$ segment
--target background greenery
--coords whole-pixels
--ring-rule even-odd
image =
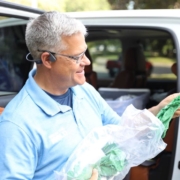
[[[7,1],[12,2],[41,9],[47,11],[56,10],[62,12],[88,11],[109,10],[116,10],[147,9],[175,9],[180,8],[180,0],[122,0],[9,0]],[[148,61],[152,63],[154,67],[156,66],[167,67],[168,65],[169,69],[171,65],[176,59],[176,52],[175,46],[172,39],[167,39],[163,40],[153,39],[143,43],[144,51],[145,56]],[[93,60],[93,64],[97,67],[96,71],[98,72],[103,66],[102,72],[107,71],[105,63],[108,59],[117,61],[119,59],[119,55],[121,51],[121,45],[119,45],[117,41],[111,42],[106,40],[103,42],[89,42],[88,45],[89,49],[93,51],[91,53]],[[98,47],[102,48],[103,45],[102,54],[100,49],[96,48]],[[114,46],[112,48],[112,43]]]
[[[62,12],[66,12],[83,11],[88,11],[103,10],[107,10],[111,9],[110,5],[107,0],[69,0],[8,0],[9,2],[13,2],[29,6],[33,6],[43,10],[49,11],[52,10],[57,10]]]
[[[25,5],[37,7],[37,8],[49,11],[50,10],[58,10],[63,12],[80,11],[87,11],[104,10],[108,10],[112,9],[116,10],[123,9],[169,9],[180,8],[180,0],[8,0],[6,1],[13,2]]]

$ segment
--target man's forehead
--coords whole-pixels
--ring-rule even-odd
[[[62,44],[63,42],[67,45],[67,49],[72,49],[70,48],[74,49],[77,49],[78,52],[76,53],[83,53],[81,52],[86,51],[87,47],[86,40],[85,42],[85,37],[81,34],[75,34],[71,36],[63,36],[62,39]]]

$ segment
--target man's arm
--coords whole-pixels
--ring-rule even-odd
[[[152,107],[153,108],[147,109],[154,114],[156,116],[160,110],[170,103],[172,100],[178,96],[180,96],[180,93],[175,93],[173,94],[168,96],[164,99],[157,105]],[[180,109],[178,109],[174,114],[173,118],[179,117],[180,115]]]

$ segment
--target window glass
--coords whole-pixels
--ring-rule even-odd
[[[93,62],[93,70],[97,72],[98,78],[100,80],[105,80],[112,81],[116,77],[117,73],[127,68],[124,66],[127,59],[131,58],[132,62],[129,64],[129,68],[133,70],[133,61],[135,61],[139,69],[143,69],[142,68],[144,62],[141,62],[140,59],[145,58],[145,67],[148,75],[148,79],[164,79],[173,80],[177,77],[171,72],[171,67],[174,62],[176,62],[176,48],[172,37],[169,33],[165,31],[146,29],[123,28],[123,29],[112,30],[110,29],[101,30],[94,31],[96,30],[89,31],[89,34],[87,38],[87,42],[88,46]],[[128,49],[135,48],[138,53],[132,54],[127,55]]]
[[[167,37],[165,38],[146,38],[142,41],[144,52],[145,58],[146,56],[146,61],[152,65],[152,69],[149,78],[152,79],[175,79],[176,77],[171,71],[171,67],[174,62],[176,62],[176,50],[175,45],[172,38],[171,37]]]
[[[26,55],[28,52],[25,42],[25,35],[26,21],[24,20],[13,18],[9,18],[1,16],[0,17],[0,91],[5,91],[16,92],[20,90],[27,78],[29,70],[30,70],[31,64],[25,60]]]
[[[121,51],[122,53],[121,41],[117,39],[109,38],[108,39],[98,40],[87,42],[90,53],[93,60],[93,70],[97,72],[98,78],[98,79],[105,78],[114,77],[117,72],[119,69],[119,63],[121,59]]]

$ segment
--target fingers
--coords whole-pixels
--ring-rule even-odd
[[[179,117],[180,115],[180,109],[176,110],[176,111],[173,116],[173,118]]]
[[[95,169],[93,169],[91,178],[89,179],[92,180],[98,180],[98,171]]]

